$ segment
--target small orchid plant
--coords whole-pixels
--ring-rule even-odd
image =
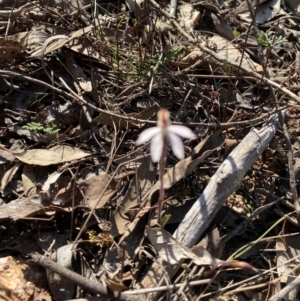
[[[183,142],[181,138],[192,139],[198,138],[189,128],[181,125],[171,125],[170,117],[170,113],[165,109],[160,109],[157,114],[158,119],[156,127],[152,127],[145,130],[141,133],[136,141],[137,146],[147,142],[151,140],[150,145],[150,152],[151,158],[153,162],[159,162],[159,177],[161,185],[158,206],[158,223],[162,222],[161,221],[161,213],[164,197],[163,176],[166,164],[168,141],[171,146],[172,151],[178,159],[183,159],[185,155]]]
[[[176,125],[171,125],[170,116],[169,112],[165,109],[161,109],[158,113],[158,117],[157,126],[145,130],[141,133],[136,142],[136,146],[142,144],[151,140],[150,145],[150,154],[153,162],[159,162],[159,177],[161,185],[160,188],[160,192],[158,204],[158,223],[161,224],[161,213],[164,196],[163,177],[165,168],[168,142],[170,143],[173,152],[178,159],[184,159],[184,146],[181,138],[193,139],[198,138],[190,129],[184,126]],[[256,273],[260,272],[247,262],[242,262],[234,260],[228,261],[220,261],[211,269],[210,273],[212,273],[219,267],[223,267],[238,268],[246,270],[250,270]]]

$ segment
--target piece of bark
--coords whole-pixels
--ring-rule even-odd
[[[230,154],[225,160],[211,179],[209,183],[201,195],[192,207],[183,220],[174,234],[174,237],[186,247],[191,247],[197,243],[215,216],[231,193],[236,190],[241,183],[245,174],[258,157],[262,154],[277,131],[279,122],[276,114],[270,118],[266,124],[259,130],[253,128],[245,137],[241,142]]]

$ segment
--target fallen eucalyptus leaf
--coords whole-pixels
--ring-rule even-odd
[[[27,150],[22,153],[15,154],[16,158],[25,163],[34,165],[45,166],[67,162],[80,159],[90,155],[90,153],[82,150],[78,148],[65,145],[58,145],[48,149],[35,149]]]
[[[189,259],[193,260],[194,263],[198,265],[209,265],[213,266],[219,261],[211,256],[208,251],[202,248],[202,252],[198,249],[199,254],[198,256],[191,250],[185,247],[180,243],[166,231],[162,228],[157,228],[153,229],[148,226],[147,225],[146,230],[147,236],[151,242],[152,245],[158,253],[160,257],[161,257],[170,264],[174,265],[180,263],[182,260]]]

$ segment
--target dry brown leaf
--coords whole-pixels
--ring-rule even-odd
[[[186,259],[190,259],[197,265],[209,265],[213,266],[219,261],[211,256],[208,251],[202,248],[201,257],[198,256],[192,251],[181,244],[173,237],[166,231],[162,228],[157,228],[153,229],[146,225],[146,230],[147,236],[150,241],[152,245],[159,255],[165,261],[172,265],[178,264],[182,261]],[[198,247],[199,254],[201,254]]]
[[[218,228],[215,228],[215,229],[209,232],[197,245],[192,247],[192,251],[196,254],[198,254],[198,247],[201,247],[209,252],[213,257],[217,258],[221,258],[221,257],[223,253],[224,244],[222,240],[221,239],[220,233]]]
[[[245,197],[236,193],[232,193],[227,199],[225,203],[225,205],[229,208],[234,212],[238,214],[243,216],[247,216],[247,213],[249,213],[249,210],[246,205],[247,202]]]
[[[105,281],[109,289],[113,291],[123,291],[127,289],[128,289],[125,285],[120,282],[117,282],[110,279],[106,279]]]
[[[188,67],[192,65],[203,58],[203,53],[201,50],[197,49],[195,49],[184,57],[180,59],[176,62],[173,62],[173,64],[184,67]]]
[[[166,283],[164,275],[168,275],[168,277],[172,278],[184,260],[189,258],[194,263],[201,266],[205,266],[209,265],[213,266],[220,261],[211,256],[204,248],[198,247],[198,255],[178,242],[168,232],[161,228],[155,229],[146,226],[146,230],[147,236],[151,243],[151,244],[159,255],[153,263],[139,284],[139,286],[145,288],[156,287],[159,285],[163,285]],[[140,296],[143,298],[141,299],[156,300],[155,296],[150,294]]]
[[[44,52],[44,56],[45,55],[54,51],[61,48],[67,44],[65,43],[72,42],[72,40],[90,32],[94,27],[94,25],[90,25],[82,29],[80,29],[74,32],[70,35],[68,39],[64,39],[62,38],[55,40],[50,44],[47,47]],[[41,47],[31,54],[31,57],[40,57],[41,55],[41,53],[42,47]]]
[[[128,31],[114,28],[108,27],[102,27],[101,30],[101,34],[103,38],[111,43],[115,43],[116,39],[118,39],[120,43],[121,42],[126,43],[124,44],[131,45],[136,44],[136,40],[132,37],[130,36]]]
[[[11,202],[7,204],[3,204],[1,207],[0,214],[0,220],[4,220],[9,219],[16,220],[36,215],[37,214],[45,211],[45,207],[40,203],[42,202],[35,202],[35,200],[32,196],[28,198],[22,198],[17,200],[11,201]]]
[[[108,64],[107,56],[103,55],[101,51],[96,47],[92,44],[84,39],[80,37],[87,34],[94,29],[94,25],[91,25],[77,31],[73,32],[68,40],[64,40],[67,42],[64,45],[73,51],[101,61],[104,64]],[[109,69],[109,65],[106,65],[106,68]],[[96,24],[98,24],[97,21]]]
[[[226,138],[224,139],[224,143],[223,145],[225,149],[225,153],[228,154],[238,145],[238,140],[236,139],[232,139]]]
[[[130,218],[126,214],[126,210],[135,207],[139,204],[140,199],[147,193],[152,186],[155,180],[157,172],[152,163],[149,157],[143,158],[143,162],[139,167],[135,176],[132,180],[126,193],[123,199],[119,205],[118,209],[113,216],[111,220],[112,225],[111,234],[113,237],[123,234],[126,228],[126,224],[130,223]]]
[[[201,12],[196,9],[195,9],[193,5],[189,4],[183,4],[185,5],[180,5],[178,8],[181,15],[180,24],[189,32],[192,30],[194,30],[201,16]]]
[[[73,56],[71,55],[67,55],[65,60],[66,66],[75,79],[77,79],[81,88],[85,91],[87,92],[91,92],[92,90],[92,85],[91,81],[87,79],[87,77],[80,66],[77,64]]]
[[[234,13],[237,14],[238,14],[249,11],[249,9],[248,4],[246,0],[242,1],[240,5],[236,8],[234,9]],[[257,6],[259,6],[268,1],[270,0],[250,0],[250,2],[253,7],[253,8]]]
[[[65,46],[72,50],[73,51],[87,56],[94,59],[99,60],[104,64],[105,64],[109,64],[106,56],[102,54],[100,50],[99,52],[99,48],[96,47],[85,40],[80,38],[75,38],[68,42]],[[106,68],[108,69],[111,68],[107,65],[106,65]]]
[[[3,149],[0,149],[0,165],[10,162],[13,162],[15,160],[15,156],[7,150],[7,151]]]
[[[224,38],[218,36],[214,36],[208,40],[209,47],[211,47],[214,51],[214,52],[218,53],[219,58],[224,62],[228,62],[234,65],[238,64],[243,58],[241,65],[245,70],[249,70],[260,73],[263,72],[262,66],[258,64],[251,60],[250,56],[246,53],[242,54],[240,50],[232,43]],[[223,68],[225,67],[224,64],[220,64],[219,62],[213,60],[209,60],[211,64],[215,64]]]
[[[59,206],[63,206],[73,200],[73,195],[75,200],[76,200],[76,196],[78,191],[78,189],[75,185],[75,188],[73,184],[70,177],[69,176],[65,176],[60,178],[59,181],[56,194],[52,202],[55,205]]]
[[[28,48],[26,49],[36,47],[37,45],[39,46],[49,37],[49,33],[48,35],[45,31],[38,30],[40,31],[34,30],[33,31],[27,32],[21,32],[11,36],[8,36],[7,39],[10,40],[16,41],[24,48],[22,49]]]
[[[20,162],[18,162],[14,164],[14,166],[7,171],[2,178],[1,183],[1,190],[3,193],[3,191],[9,183],[13,178],[15,174],[18,171],[19,167],[23,164]]]
[[[52,52],[63,47],[68,41],[68,39],[66,38],[62,38],[63,37],[59,38],[55,39],[57,40],[53,40],[53,42],[48,44],[44,52],[44,55],[48,55],[47,54]],[[42,47],[38,48],[38,49],[31,53],[31,57],[40,57],[42,52]],[[54,37],[50,37],[49,39],[53,38]],[[44,42],[45,42],[48,40],[46,39]]]
[[[99,199],[99,197],[110,180],[111,178],[108,174],[104,174],[102,175],[94,176],[88,179],[85,194],[88,203],[91,208],[94,208]],[[97,209],[102,208],[110,199],[117,191],[117,187],[119,182],[112,180],[98,204],[96,208]]]
[[[141,6],[143,5],[144,0],[126,0],[126,3],[130,10],[135,13],[136,18],[140,21],[147,16],[145,14],[145,9],[143,10]],[[148,5],[146,4],[144,3],[144,5]]]
[[[174,27],[171,25],[166,23],[159,20],[158,19],[156,23],[155,21],[155,26],[157,30],[163,33],[167,33],[170,32],[175,31]]]
[[[218,33],[225,38],[231,41],[232,40],[235,38],[232,28],[222,19],[218,16],[212,13],[211,16],[215,27]]]
[[[9,150],[5,150],[5,146],[4,149],[0,149],[0,176],[1,180],[2,180],[4,176],[8,169],[9,170],[13,165],[15,160],[15,156],[9,152],[11,151]],[[1,144],[0,147],[3,147]]]
[[[33,165],[45,166],[67,162],[80,159],[90,155],[90,153],[82,150],[78,148],[65,145],[58,145],[47,150],[43,149],[35,149],[27,150],[22,153],[15,154],[16,158],[25,163]]]
[[[188,175],[215,150],[213,148],[212,150],[208,150],[204,152],[201,156],[193,160],[192,161],[191,156],[178,162],[174,167],[170,169],[165,173],[163,178],[164,188],[167,189],[171,188],[173,185],[183,178]],[[148,196],[152,196],[154,192],[158,191],[160,188],[160,181],[157,181],[153,186],[150,191]]]
[[[55,171],[55,172],[49,175],[47,179],[44,183],[42,187],[42,190],[45,192],[49,192],[50,188],[51,185],[57,182],[57,181],[62,174],[62,172],[59,172]]]
[[[59,274],[54,272],[53,270],[47,269],[47,278],[50,289],[55,300],[68,300],[72,298],[75,294],[76,288],[76,284],[70,279]],[[72,271],[76,270],[74,262],[75,262],[74,258],[75,256],[73,250],[74,246],[71,242],[71,244],[64,245],[58,248],[56,251],[52,253],[51,258],[61,266],[67,269]],[[82,265],[83,261],[82,259],[80,266],[82,267],[82,271],[86,271]]]
[[[36,184],[36,179],[34,171],[32,165],[28,165],[26,163],[23,168],[22,179],[23,186],[24,190],[24,196],[30,196],[36,193],[36,187],[35,182]]]
[[[270,20],[276,16],[279,12],[281,8],[280,6],[281,4],[281,0],[272,0],[261,5],[256,9],[255,18],[256,22],[260,24],[262,24]],[[246,12],[242,13],[239,13],[239,17],[244,21],[245,21],[249,23],[253,22],[247,6]]]
[[[212,0],[210,0],[208,1],[205,0],[198,3],[201,7],[210,12],[213,12],[217,14],[221,14],[222,12],[222,8],[219,1],[217,0],[210,1]]]
[[[73,185],[72,184],[71,178],[68,176],[60,176],[64,173],[62,172],[55,172],[51,174],[50,174],[47,179],[44,183],[42,187],[42,192],[39,194],[47,196],[47,199],[52,201],[53,204],[58,206],[67,204],[69,202],[73,199],[73,195],[74,195],[76,200],[76,195],[78,191],[77,187]]]

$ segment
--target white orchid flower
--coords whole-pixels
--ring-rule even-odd
[[[136,141],[136,146],[147,142],[151,140],[150,147],[150,152],[151,158],[153,162],[158,162],[162,157],[164,142],[165,144],[167,140],[171,146],[173,152],[178,159],[183,159],[185,155],[184,150],[184,146],[181,138],[192,139],[198,138],[189,128],[179,125],[172,125],[169,116],[169,112],[165,109],[160,109],[157,114],[158,118],[157,125],[156,127],[152,127],[145,130],[141,133]]]

